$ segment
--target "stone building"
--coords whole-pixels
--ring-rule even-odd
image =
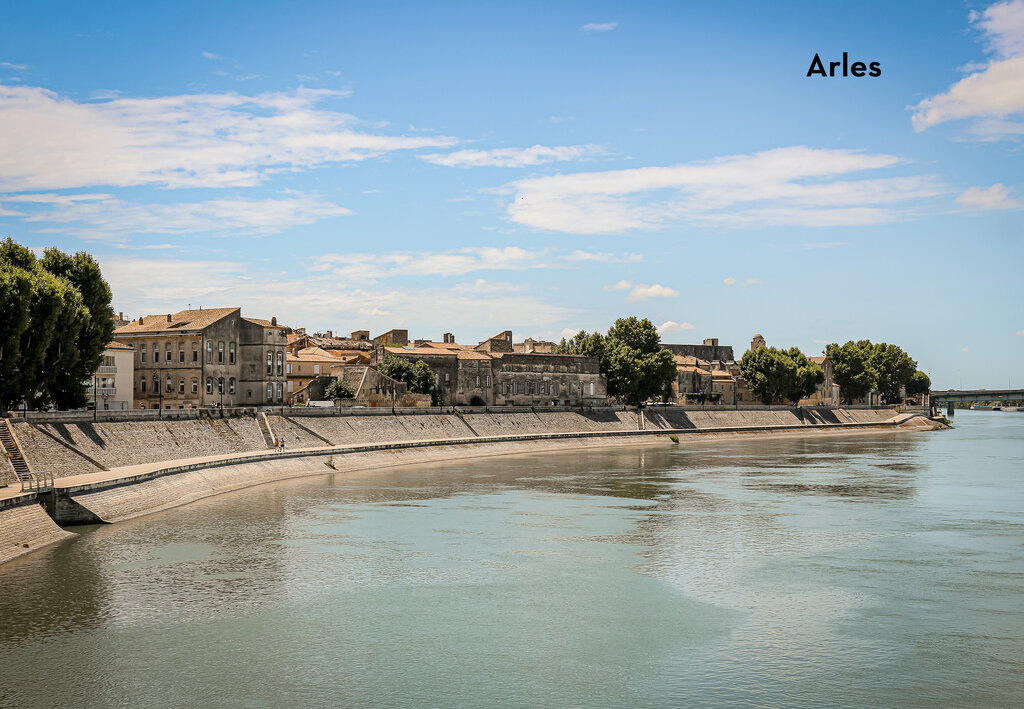
[[[445,405],[492,405],[571,406],[603,404],[607,396],[607,380],[598,372],[598,359],[576,355],[515,351],[511,331],[505,331],[473,346],[457,344],[452,333],[445,333],[444,342],[417,340],[414,346],[381,348],[376,354],[376,361],[387,354],[416,361],[423,360],[434,372],[440,401]]]
[[[662,344],[661,346],[674,354],[693,356],[711,363],[717,361],[725,363],[735,361],[732,346],[719,345],[718,338],[706,338],[701,345],[679,344]]]
[[[134,397],[137,408],[182,408],[282,404],[285,393],[285,336],[275,317],[268,321],[241,317],[240,307],[180,311],[176,313],[143,316],[116,330],[115,336],[118,341],[134,347]]]
[[[824,405],[829,406],[838,406],[840,402],[839,388],[834,382],[832,363],[827,356],[808,357],[808,359],[822,367],[825,377],[823,383],[818,386],[815,392],[808,397],[799,401],[799,405],[808,406]]]
[[[95,408],[99,410],[128,410],[134,408],[133,400],[134,390],[134,348],[130,345],[113,340],[105,349],[101,363],[88,383],[86,394],[88,399],[87,408]]]

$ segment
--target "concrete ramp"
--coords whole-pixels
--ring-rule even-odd
[[[77,536],[60,528],[50,517],[39,503],[33,501],[0,508],[0,564],[50,544]]]

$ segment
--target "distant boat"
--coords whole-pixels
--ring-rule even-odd
[[[993,406],[972,404],[970,407],[970,410],[999,410],[999,406]]]
[[[1020,407],[1016,406],[1005,406],[1007,407],[1002,407],[1002,410],[1008,412],[1018,412],[1020,411]]]

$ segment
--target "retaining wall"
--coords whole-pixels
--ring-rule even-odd
[[[34,494],[17,501],[0,501],[0,564],[4,563],[39,548],[76,536],[60,528],[35,499]]]

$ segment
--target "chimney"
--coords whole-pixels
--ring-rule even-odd
[[[453,344],[455,343],[455,339],[454,334],[450,333],[444,333],[443,338],[443,342],[446,344],[452,343]]]
[[[119,320],[123,321],[124,319],[123,311],[119,312]]]
[[[277,326],[277,319],[276,317],[272,317],[271,321],[271,325],[273,326]]]
[[[327,330],[325,333],[325,337],[328,338],[333,338],[333,331],[331,330]]]
[[[144,320],[143,316],[140,316],[138,320],[139,325],[143,325],[144,324]]]
[[[170,323],[172,322],[172,318],[171,314],[167,314],[166,318],[168,323]]]

